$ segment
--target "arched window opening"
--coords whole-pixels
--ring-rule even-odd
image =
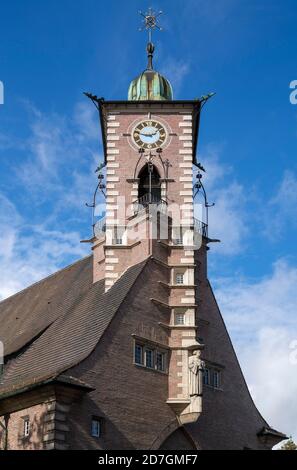
[[[139,202],[143,204],[158,203],[161,201],[161,187],[160,176],[156,168],[153,164],[149,163],[139,172],[139,177],[138,198]]]

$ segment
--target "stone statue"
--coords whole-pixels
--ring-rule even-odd
[[[189,396],[196,396],[194,395],[202,396],[203,380],[203,372],[205,367],[205,363],[200,359],[200,350],[193,351],[193,355],[189,357]]]

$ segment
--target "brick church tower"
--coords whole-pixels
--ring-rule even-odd
[[[207,246],[209,241],[206,222],[194,218],[194,194],[193,189],[194,169],[201,168],[196,159],[196,153],[201,106],[211,95],[200,100],[178,101],[173,99],[173,92],[170,82],[153,68],[154,46],[150,41],[147,45],[148,64],[146,70],[130,83],[127,101],[106,101],[90,94],[86,95],[97,105],[100,114],[106,171],[106,184],[103,184],[102,164],[99,170],[99,186],[106,199],[106,216],[101,218],[94,226],[93,253],[93,270],[94,282],[104,279],[105,291],[116,285],[121,276],[131,267],[150,257],[165,273],[165,277],[159,280],[161,291],[149,301],[167,314],[167,320],[160,324],[168,337],[170,356],[168,363],[168,403],[182,424],[196,422],[202,410],[203,362],[200,358],[203,345],[198,339],[199,331],[199,303],[202,299],[199,293],[199,277],[204,269]],[[189,363],[197,371],[196,378],[189,368]],[[191,374],[198,383],[191,386]],[[144,357],[138,360],[145,361],[151,360]],[[147,353],[139,349],[139,355]],[[160,355],[160,363],[166,360]],[[202,186],[198,179],[197,187]]]
[[[210,243],[217,241],[209,237],[207,219],[208,202],[201,179],[203,168],[196,157],[201,108],[211,95],[195,100],[174,100],[170,82],[153,68],[154,47],[149,36],[147,69],[131,82],[127,101],[108,101],[87,93],[99,111],[105,160],[98,168],[98,184],[92,204],[95,218],[92,239],[83,241],[91,243],[91,255],[69,266],[0,303],[1,339],[4,345],[5,362],[0,381],[0,448],[14,449],[268,449],[287,436],[270,427],[258,411],[250,395],[207,276],[207,253]],[[145,25],[150,31],[156,27],[156,16],[150,12],[145,18]],[[97,205],[99,193],[105,196],[104,209]],[[202,194],[202,205],[195,204],[195,195]]]

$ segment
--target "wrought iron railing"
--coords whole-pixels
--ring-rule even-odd
[[[208,236],[208,225],[205,223],[195,218],[194,219],[194,230],[196,231],[203,236],[207,238]]]
[[[145,195],[139,198],[135,201],[133,203],[133,208],[134,214],[135,214],[147,208],[151,205],[157,206],[157,210],[161,212],[166,212],[167,208],[167,202],[159,197],[152,194],[145,194]]]
[[[98,238],[102,236],[106,231],[106,217],[104,217],[100,219],[93,225],[93,232],[94,236]]]
[[[155,200],[150,202],[147,201],[146,197],[139,199],[133,203],[134,211],[136,213],[146,208],[149,204],[153,204],[157,205],[157,210],[162,211],[167,211],[167,205],[166,201],[155,198]],[[105,234],[106,230],[106,217],[103,217],[94,224],[93,229],[94,235],[98,238]],[[208,238],[208,225],[205,223],[195,218],[193,220],[194,230],[203,236]],[[182,239],[177,238],[175,244],[179,244],[182,243]]]

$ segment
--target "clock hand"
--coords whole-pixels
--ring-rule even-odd
[[[146,136],[150,136],[151,137],[157,134],[158,131],[153,132],[155,133],[140,133],[140,135]]]

